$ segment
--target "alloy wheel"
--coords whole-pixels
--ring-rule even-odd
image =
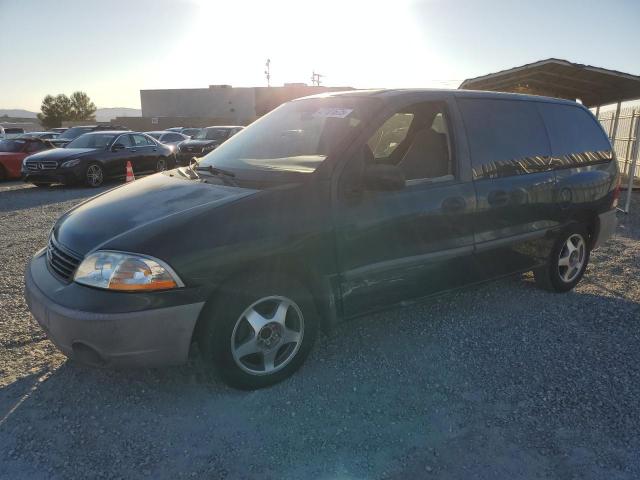
[[[583,268],[586,256],[586,243],[583,237],[579,234],[572,234],[567,239],[560,252],[558,262],[558,270],[561,280],[566,283],[570,283],[579,275]]]
[[[96,187],[101,185],[103,181],[103,173],[102,168],[98,165],[94,164],[89,166],[86,173],[86,177],[88,182],[90,186]]]
[[[156,167],[156,171],[158,172],[165,171],[166,169],[166,160],[163,158],[161,158],[157,160]]]
[[[270,375],[282,369],[294,358],[301,346],[304,334],[304,320],[301,310],[293,300],[279,296],[271,296],[259,299],[247,308],[236,321],[231,338],[231,349],[234,361],[243,371],[253,375]]]

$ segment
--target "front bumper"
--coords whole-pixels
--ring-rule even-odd
[[[597,234],[594,240],[592,249],[596,249],[606,242],[614,233],[617,225],[617,221],[616,210],[614,209],[598,215],[598,225]]]
[[[193,331],[204,302],[199,302],[161,308],[156,308],[129,312],[105,313],[106,308],[96,308],[95,296],[103,293],[105,305],[113,301],[113,292],[100,292],[86,287],[94,305],[90,312],[60,305],[46,295],[41,285],[49,287],[55,280],[63,290],[65,285],[57,281],[47,269],[43,269],[44,255],[40,254],[33,258],[25,271],[25,296],[31,313],[49,337],[64,354],[84,364],[121,367],[141,367],[160,366],[184,363],[187,359]],[[51,278],[38,279],[46,274]],[[135,293],[125,294],[135,298]]]
[[[21,172],[23,181],[33,183],[61,183],[66,185],[78,183],[83,180],[83,172],[81,167],[77,166],[78,167],[66,168],[60,168],[48,170],[28,170],[23,168]]]

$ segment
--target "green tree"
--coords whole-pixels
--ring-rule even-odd
[[[47,128],[60,127],[63,121],[76,120],[92,120],[96,110],[96,106],[90,99],[86,93],[79,91],[72,93],[71,98],[63,94],[55,96],[47,95],[44,99],[41,105],[41,113],[38,114],[38,118],[42,125]]]
[[[96,110],[96,106],[85,92],[77,91],[71,95],[70,99],[72,107],[73,120],[93,120]]]

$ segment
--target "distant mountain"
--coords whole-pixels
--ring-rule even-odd
[[[16,118],[37,118],[37,113],[22,109],[0,109],[0,117],[5,116],[5,115],[9,117]]]
[[[142,113],[140,109],[128,108],[99,108],[96,112],[96,121],[101,122],[107,122],[117,117],[139,117]]]
[[[101,122],[107,122],[117,117],[136,117],[141,116],[141,109],[126,108],[98,108],[96,112],[96,121]],[[22,109],[0,109],[0,117],[7,115],[8,117],[17,118],[37,118],[37,113]]]

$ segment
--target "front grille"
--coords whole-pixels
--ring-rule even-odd
[[[53,273],[66,282],[70,282],[77,267],[82,259],[80,257],[61,246],[51,236],[47,247],[47,258],[48,264]]]
[[[31,171],[46,170],[51,170],[56,169],[58,165],[56,161],[27,161],[26,164],[27,169]]]

